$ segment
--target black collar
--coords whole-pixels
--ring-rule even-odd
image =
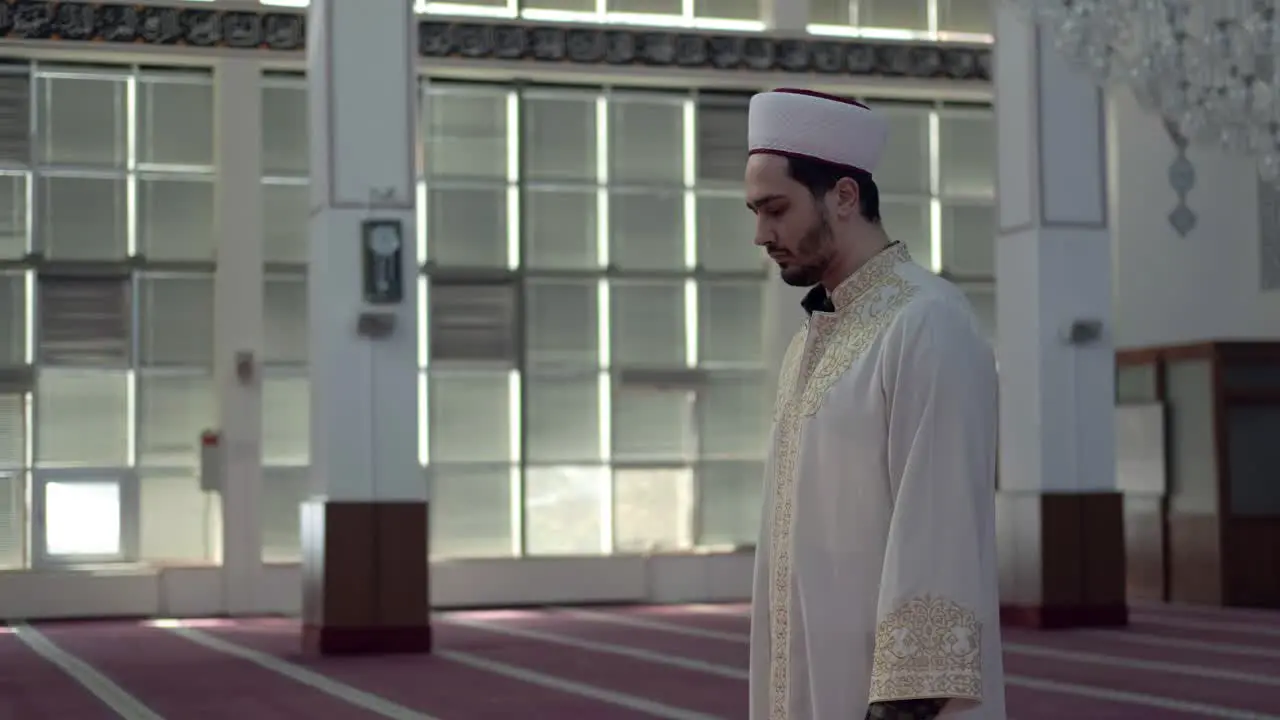
[[[833,313],[835,310],[834,305],[824,286],[820,284],[810,289],[802,299],[801,304],[806,313],[811,315],[815,312]]]

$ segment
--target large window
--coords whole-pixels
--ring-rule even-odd
[[[422,360],[428,421],[423,455],[429,462],[436,518],[433,551],[438,556],[589,554],[683,549],[697,545],[754,543],[765,436],[761,423],[743,423],[736,412],[763,418],[762,293],[764,269],[740,195],[747,97],[582,88],[532,88],[435,83],[424,86],[422,216],[428,342]]]
[[[10,68],[0,79],[7,106],[27,109],[4,117],[5,123],[30,125],[31,145],[4,144],[0,163],[0,451],[0,568],[91,560],[216,561],[217,503],[200,490],[197,475],[199,431],[212,425],[213,109],[212,83],[208,73],[42,64]]]
[[[747,95],[726,93],[435,83],[422,86],[418,240],[421,251],[421,450],[434,497],[433,549],[438,557],[613,553],[754,543],[768,420],[762,330],[764,268],[741,197]],[[197,477],[199,431],[214,424],[212,86],[207,73],[42,65],[0,73],[0,94],[27,111],[4,118],[31,144],[0,143],[0,567],[111,559],[175,562],[216,561],[220,519],[216,498],[201,492]],[[265,317],[262,525],[265,561],[298,559],[298,502],[304,497],[309,462],[306,312],[307,187],[306,88],[300,76],[263,77]],[[992,125],[989,107],[876,102],[894,121],[881,181],[886,227],[924,263],[957,280],[989,326],[993,319]]]
[[[995,131],[993,114],[989,106],[942,105],[931,117],[931,147],[937,158],[933,175],[935,228],[934,241],[938,267],[964,290],[978,317],[993,339],[996,333],[995,316]]]
[[[418,0],[416,7],[421,11],[451,15],[521,18],[529,20],[581,22],[640,22],[652,25],[747,30],[763,29],[761,0],[468,0],[441,2]]]
[[[765,29],[763,0],[461,0],[445,2],[418,0],[419,12],[573,22],[640,23],[657,26],[744,30]],[[872,37],[989,40],[993,24],[990,0],[808,0],[810,32],[822,34],[863,35]]]
[[[809,0],[811,32],[829,34],[855,34],[873,37],[904,38],[916,37],[948,39],[989,39],[993,31],[993,16],[991,0]]]
[[[421,461],[427,466],[433,501],[433,554],[438,557],[598,554],[750,544],[756,539],[769,417],[763,334],[765,263],[751,241],[754,223],[742,199],[747,94],[497,85],[436,81],[422,84],[418,201],[421,299],[420,346]],[[305,487],[307,425],[305,267],[306,188],[305,89],[300,78],[268,77],[264,79],[264,191],[268,199],[268,371],[264,402],[264,557],[281,561],[298,557],[297,504]],[[872,101],[894,124],[886,162],[879,172],[885,225],[923,264],[957,279],[988,323],[992,288],[991,109]]]
[[[302,75],[265,75],[262,92],[263,151],[262,156],[262,195],[264,206],[264,327],[263,430],[262,447],[264,468],[260,510],[264,562],[295,561],[300,553],[299,504],[307,495],[307,467],[309,463],[309,389],[307,375],[307,264],[309,221],[309,157],[307,89]]]

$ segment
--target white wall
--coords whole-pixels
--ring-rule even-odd
[[[1259,262],[1260,246],[1257,177],[1252,160],[1227,155],[1216,148],[1192,146],[1187,154],[1196,171],[1196,181],[1187,202],[1198,218],[1197,226],[1184,238],[1169,224],[1168,215],[1177,205],[1177,196],[1167,176],[1178,151],[1159,118],[1139,107],[1128,90],[1111,93],[1108,105],[1108,138],[1110,170],[1111,228],[1114,241],[1114,320],[1117,349],[1211,340],[1280,338],[1280,291],[1260,292]]]
[[[750,597],[754,557],[752,552],[688,553],[679,555],[497,559],[437,562],[431,567],[431,601],[434,608],[591,603],[651,603],[740,601]],[[40,619],[102,617],[197,617],[226,614],[237,610],[226,602],[220,588],[226,587],[228,569],[220,567],[155,568],[133,566],[75,570],[0,572],[0,619]],[[253,593],[256,614],[296,614],[300,611],[302,582],[299,564],[269,564],[256,575]]]

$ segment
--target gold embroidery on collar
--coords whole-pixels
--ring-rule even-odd
[[[817,413],[830,390],[858,359],[862,357],[902,308],[915,294],[916,288],[895,272],[881,277],[876,287],[867,289],[856,305],[837,312],[834,328],[828,332],[825,343],[821,337],[816,344],[823,344],[822,352],[814,351],[797,399],[801,414],[811,416]]]
[[[827,394],[858,359],[864,356],[891,321],[915,294],[916,288],[897,273],[897,264],[910,260],[903,246],[894,246],[877,256],[836,289],[836,313],[814,314],[792,341],[782,364],[775,410],[774,471],[772,479],[772,514],[769,569],[770,669],[770,720],[789,719],[790,689],[793,514],[803,423],[819,410]]]
[[[801,358],[803,354],[808,326],[807,319],[804,326],[792,339],[789,344],[783,360],[779,374],[773,418],[775,423],[779,422],[789,400],[795,391]]]
[[[899,264],[912,261],[904,243],[894,243],[877,254],[834,289],[830,294],[832,304],[837,311],[849,305],[882,283],[888,276],[896,274],[896,269]]]
[[[870,695],[870,703],[923,698],[961,698],[981,701],[982,696],[982,625],[972,611],[947,598],[932,596],[923,596],[906,601],[882,620],[876,629]]]

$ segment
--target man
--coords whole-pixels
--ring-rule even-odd
[[[746,196],[757,218],[756,244],[765,248],[788,285],[813,287],[802,304],[809,316],[788,347],[780,374],[760,542],[757,547],[751,646],[751,720],[918,720],[941,716],[980,720],[1005,720],[999,627],[994,523],[997,399],[995,360],[964,297],[955,287],[913,262],[903,244],[891,242],[880,222],[878,190],[872,178],[888,134],[886,119],[858,103],[797,89],[755,95],[750,106]]]

